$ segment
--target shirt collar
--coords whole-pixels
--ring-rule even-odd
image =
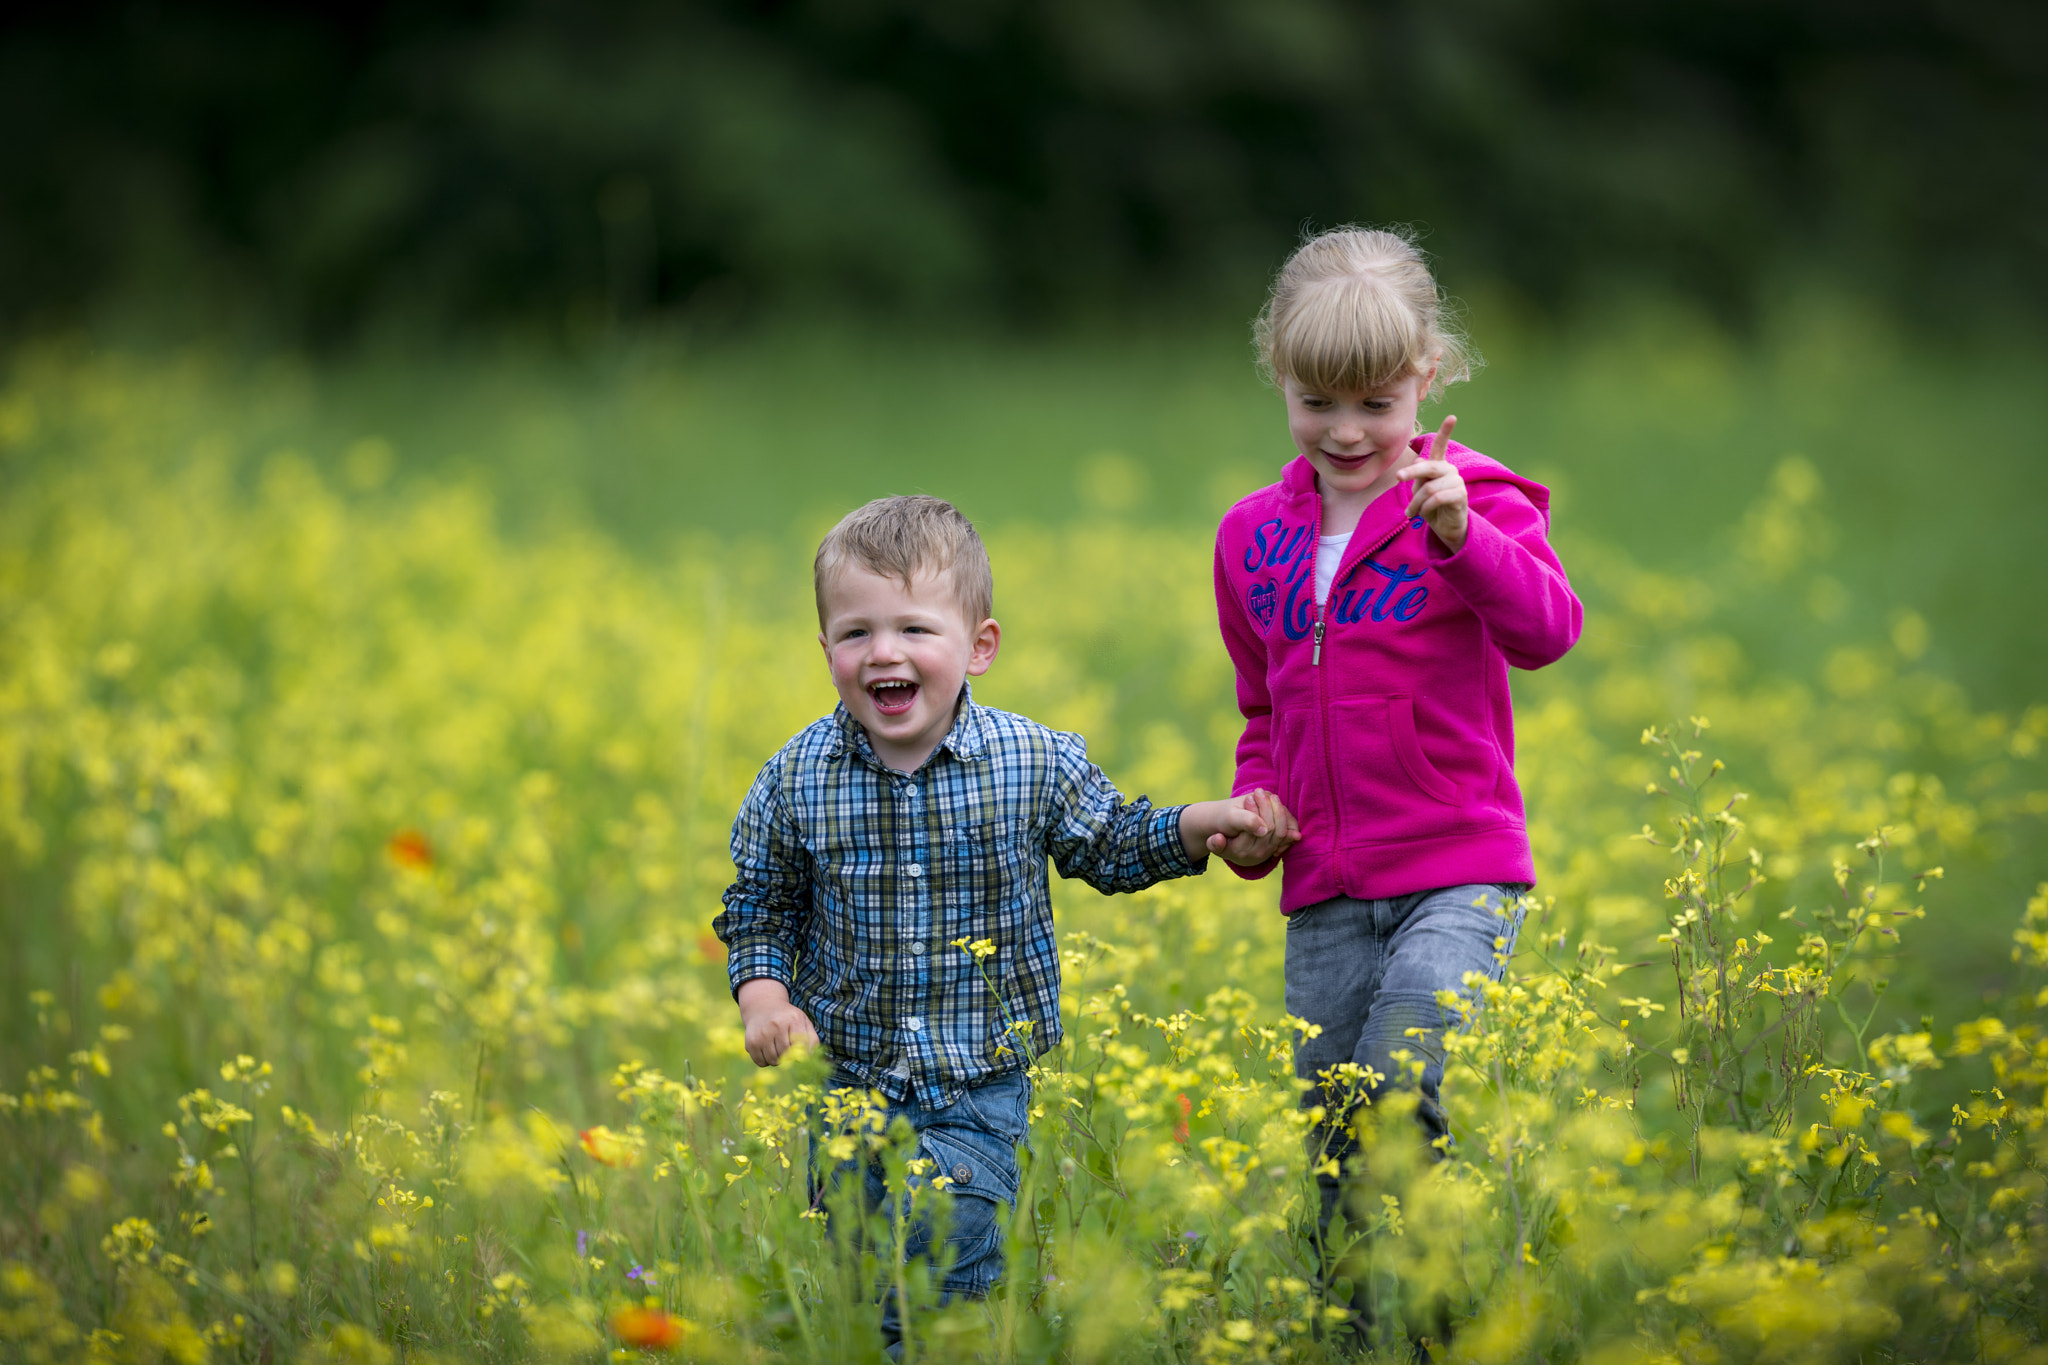
[[[982,717],[983,708],[973,701],[970,682],[963,682],[961,705],[953,725],[939,746],[940,750],[949,750],[959,759],[973,761],[982,757],[987,745],[986,723]],[[842,701],[835,708],[836,733],[824,757],[834,759],[849,751],[880,770],[885,767],[875,755],[866,732],[852,717]]]

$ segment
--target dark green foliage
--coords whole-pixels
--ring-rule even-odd
[[[689,4],[429,3],[259,5],[205,1],[17,7],[0,36],[0,317],[45,322],[110,304],[174,317],[263,321],[328,341],[363,329],[505,321],[586,332],[655,313],[722,319],[796,305],[1034,321],[1222,298],[1241,313],[1304,222],[1395,220],[1426,224],[1453,280],[1499,279],[1547,305],[1646,280],[1739,315],[1790,273],[1818,273],[1956,323],[1986,302],[2026,310],[2048,286],[2039,240],[2048,134],[2042,10],[2011,0],[1956,9],[1922,0],[1644,5],[1595,0],[1337,1],[730,0]]]

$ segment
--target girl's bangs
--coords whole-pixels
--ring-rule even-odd
[[[1291,377],[1301,388],[1322,392],[1365,392],[1379,389],[1420,370],[1427,359],[1421,353],[1427,332],[1412,310],[1375,278],[1351,275],[1325,281],[1305,290],[1274,329],[1271,360],[1277,376]]]

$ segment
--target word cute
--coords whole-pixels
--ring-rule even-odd
[[[1246,571],[1257,573],[1261,568],[1285,570],[1278,580],[1271,576],[1252,584],[1247,593],[1247,609],[1263,630],[1269,630],[1277,614],[1287,640],[1308,639],[1315,625],[1314,580],[1315,540],[1308,525],[1288,528],[1277,518],[1256,526],[1244,559]],[[1428,568],[1411,568],[1406,562],[1390,567],[1368,556],[1342,573],[1331,589],[1327,621],[1334,625],[1348,625],[1362,620],[1407,622],[1422,612],[1430,590],[1420,582]],[[1354,585],[1360,568],[1370,570],[1373,576]],[[1417,519],[1410,527],[1424,525]]]

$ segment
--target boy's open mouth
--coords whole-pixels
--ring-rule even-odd
[[[878,711],[884,716],[895,716],[907,713],[914,703],[919,691],[919,684],[907,680],[891,679],[871,684],[868,689]]]

